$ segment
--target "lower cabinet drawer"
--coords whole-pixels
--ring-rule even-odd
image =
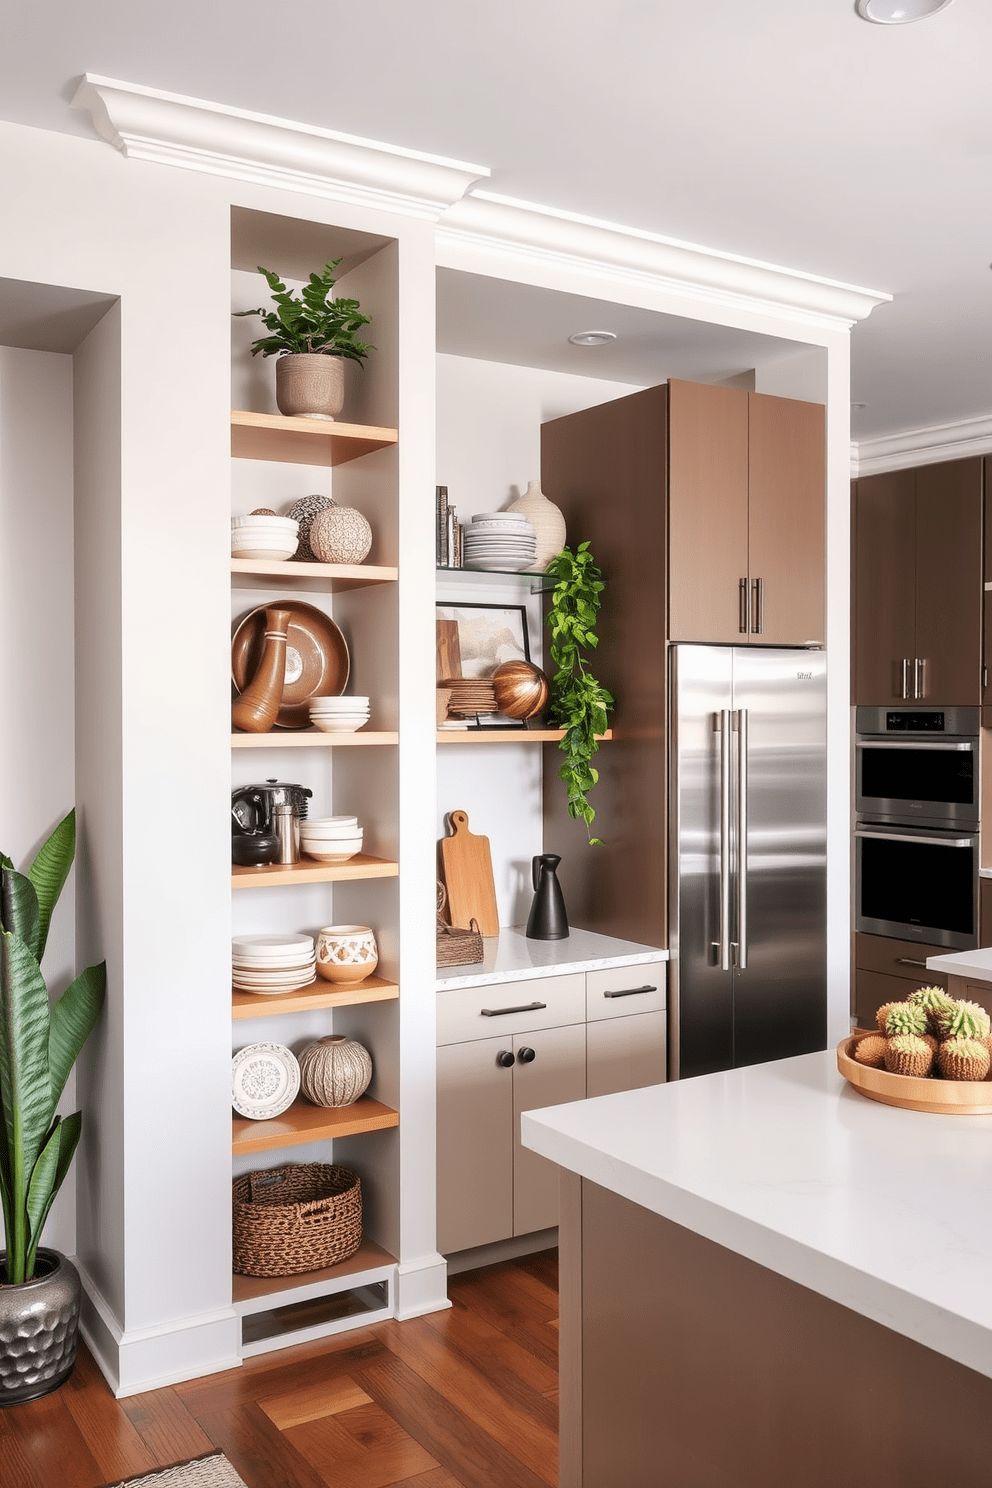
[[[514,981],[488,986],[456,989],[436,994],[437,1045],[442,1045],[494,1037],[511,1037],[545,1028],[582,1022],[585,1015],[585,978],[582,972],[560,976]]]
[[[601,1020],[659,1011],[666,1007],[667,963],[651,963],[611,970],[586,972],[586,1017],[590,1020]]]
[[[928,971],[925,964],[928,956],[947,954],[946,947],[918,944],[893,938],[871,935],[860,932],[855,936],[855,957],[857,969],[905,979],[917,985],[932,984],[947,988],[946,974]]]
[[[590,1022],[586,1029],[586,1049],[587,1096],[593,1097],[664,1082],[667,1077],[667,1015],[664,1010]]]

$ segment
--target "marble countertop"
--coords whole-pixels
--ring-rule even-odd
[[[457,988],[480,986],[592,970],[604,970],[640,964],[664,962],[669,959],[668,951],[573,928],[568,938],[557,941],[528,940],[522,926],[503,929],[498,936],[484,939],[484,961],[473,966],[460,966],[437,969],[436,991],[440,992]]]
[[[926,1115],[873,1103],[842,1081],[832,1050],[522,1114],[522,1143],[561,1166],[992,1378],[992,1117]]]
[[[927,957],[926,964],[928,969],[958,976],[965,976],[976,982],[992,982],[992,947],[962,952],[949,952]]]

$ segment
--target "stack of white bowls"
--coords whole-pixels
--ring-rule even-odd
[[[355,732],[368,722],[370,714],[369,697],[314,697],[310,699],[309,708],[311,723],[319,730],[330,732]]]
[[[232,517],[231,542],[231,554],[233,558],[285,561],[293,557],[298,545],[298,522],[293,519],[267,514],[252,514]]]
[[[508,512],[488,512],[475,515],[471,523],[466,524],[463,531],[463,560],[466,566],[491,571],[522,571],[534,562],[536,554],[536,533],[530,522],[518,513]]]
[[[258,995],[271,995],[295,991],[311,984],[316,978],[315,942],[312,936],[301,934],[248,934],[232,937],[233,986],[237,990]]]
[[[355,816],[335,816],[322,818],[304,819],[301,823],[301,849],[307,856],[323,863],[343,863],[361,851],[363,843],[363,830]]]

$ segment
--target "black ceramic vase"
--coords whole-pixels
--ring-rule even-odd
[[[541,940],[557,940],[569,937],[569,927],[565,905],[561,887],[556,876],[556,870],[562,858],[554,853],[534,856],[532,863],[533,884],[535,892],[526,927],[526,937]]]

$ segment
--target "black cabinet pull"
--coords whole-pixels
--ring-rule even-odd
[[[496,1057],[496,1062],[499,1067],[504,1068],[512,1067],[515,1061],[514,1055],[511,1051],[503,1050],[498,1053]]]
[[[532,1062],[536,1059],[536,1051],[530,1047],[523,1047],[518,1052],[517,1059],[522,1064],[528,1064]]]
[[[659,989],[654,985],[645,985],[637,988],[604,991],[603,996],[610,999],[655,992]]]
[[[528,1004],[496,1009],[482,1008],[480,1011],[482,1016],[487,1017],[502,1016],[512,1014],[546,1009],[547,1004],[539,1001],[535,1001]]]

